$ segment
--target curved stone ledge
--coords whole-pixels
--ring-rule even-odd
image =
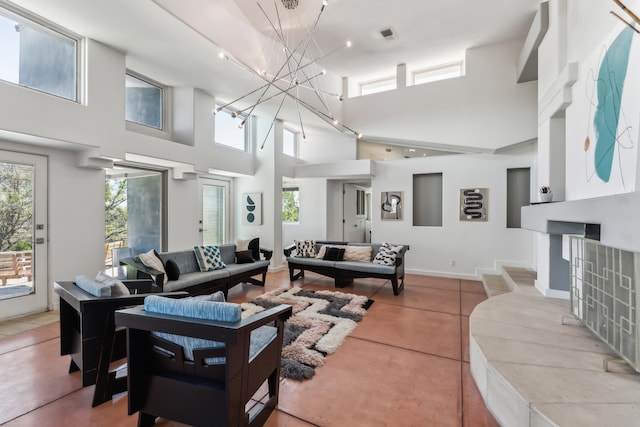
[[[543,297],[533,286],[517,286],[515,290],[489,299],[477,306],[470,316],[470,360],[471,372],[488,409],[503,427],[535,426],[548,426],[637,426],[640,422],[640,376],[624,363],[609,363],[609,373],[603,370],[604,357],[615,357],[606,344],[570,315],[568,301]]]

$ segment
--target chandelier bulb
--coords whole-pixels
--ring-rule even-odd
[[[226,56],[224,52],[220,52],[219,54],[219,58],[222,59],[226,59]]]
[[[241,129],[242,129],[245,124],[245,120],[244,120],[238,124],[238,128]]]
[[[323,0],[323,6],[327,6],[328,4],[328,0]]]
[[[264,149],[264,142],[259,148],[259,152],[262,152]]]
[[[352,45],[351,41],[347,41],[345,45],[347,48],[351,47]]]
[[[327,73],[325,69],[324,68],[321,72],[321,75],[325,75]]]
[[[236,118],[238,116],[238,112],[235,111],[231,113],[232,118]]]
[[[361,139],[363,136],[364,135],[360,132],[359,132],[356,134],[358,139]]]
[[[218,108],[215,108],[212,110],[212,114],[215,115],[219,112],[219,109]]]
[[[308,142],[306,134],[303,134],[303,142],[306,143]]]

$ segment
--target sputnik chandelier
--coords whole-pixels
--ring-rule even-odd
[[[272,76],[264,69],[250,67],[222,52],[220,57],[264,80],[265,84],[224,105],[218,106],[212,112],[216,115],[220,110],[231,108],[235,104],[258,93],[258,98],[249,107],[231,112],[234,118],[251,116],[257,106],[280,96],[282,97],[260,148],[262,150],[286,99],[292,99],[295,103],[298,119],[303,141],[308,141],[302,119],[301,106],[332,124],[337,129],[352,133],[360,139],[363,135],[335,119],[327,101],[327,97],[334,97],[342,101],[342,95],[329,92],[321,89],[319,78],[325,75],[325,70],[316,71],[319,67],[317,62],[349,46],[349,42],[327,53],[321,54],[314,60],[312,56],[312,47],[319,49],[313,35],[320,19],[327,5],[327,0],[322,0],[322,5],[310,28],[299,31],[300,37],[298,41],[286,30],[292,28],[290,22],[299,22],[294,11],[298,5],[298,0],[280,0],[285,10],[280,10],[276,0],[274,2],[275,18],[270,17],[258,0],[256,4],[269,24],[270,30],[274,33],[273,42],[274,48],[270,59],[275,62],[276,73]],[[320,109],[302,99],[303,91],[309,91],[312,97],[318,98]],[[241,129],[247,121],[245,117],[237,126]],[[285,22],[286,17],[291,19]]]

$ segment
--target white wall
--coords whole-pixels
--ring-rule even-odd
[[[299,187],[299,200],[300,206],[299,219],[298,223],[282,223],[283,235],[283,243],[285,247],[295,241],[309,239],[322,240],[326,239],[326,227],[327,207],[326,198],[327,196],[325,179],[286,179],[287,185],[293,185]]]
[[[372,182],[372,241],[406,244],[411,248],[406,257],[406,267],[411,273],[473,278],[479,278],[480,273],[494,270],[501,265],[533,266],[533,234],[526,230],[506,228],[506,169],[511,168],[532,167],[536,146],[529,146],[519,154],[505,155],[458,155],[379,162],[376,168],[377,173]],[[413,227],[413,174],[443,173],[443,227]],[[459,220],[459,191],[464,188],[489,188],[488,222],[465,222]],[[380,216],[381,194],[385,191],[404,191],[404,221],[381,221]],[[450,260],[455,260],[455,266],[450,265]]]
[[[377,137],[485,148],[490,150],[537,138],[536,110],[537,82],[516,84],[517,60],[523,41],[515,41],[468,50],[466,56],[466,76],[364,96],[344,100],[345,124],[364,133],[364,137]]]

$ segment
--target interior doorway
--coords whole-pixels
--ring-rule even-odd
[[[6,319],[32,313],[46,311],[48,303],[47,252],[47,158],[42,156],[0,151],[0,320]]]
[[[343,241],[348,242],[355,242],[362,243],[371,241],[371,222],[370,213],[371,209],[370,204],[371,199],[370,195],[371,191],[369,187],[364,184],[358,183],[343,183]]]

